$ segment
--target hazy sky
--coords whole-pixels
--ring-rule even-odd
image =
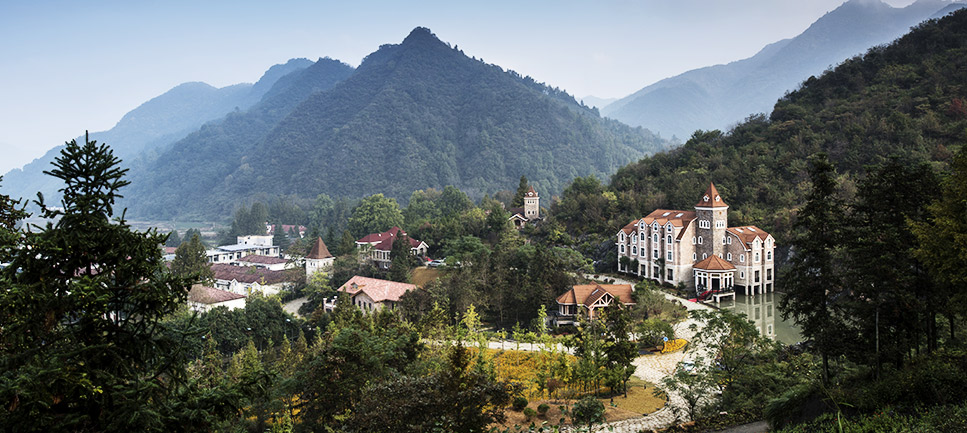
[[[257,80],[268,67],[295,57],[317,58],[328,56],[355,66],[381,44],[398,43],[416,26],[429,27],[441,40],[459,46],[465,53],[564,89],[576,96],[623,97],[653,82],[691,69],[750,57],[767,44],[797,35],[825,13],[839,6],[844,0],[768,0],[472,1],[223,1],[36,1],[0,3],[0,130],[0,175],[43,154],[46,150],[84,133],[110,129],[127,111],[185,81],[202,81],[218,87]],[[905,6],[913,0],[884,0],[893,6]]]

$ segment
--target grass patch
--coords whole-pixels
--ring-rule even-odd
[[[441,269],[422,267],[412,269],[411,278],[411,283],[421,288],[440,277],[441,273]]]
[[[640,415],[649,414],[663,407],[667,401],[663,398],[654,396],[655,385],[633,377],[628,384],[628,396],[618,395],[613,398],[614,405],[619,409]],[[610,397],[599,398],[609,408],[612,401]]]

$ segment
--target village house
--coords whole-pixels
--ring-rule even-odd
[[[775,240],[770,234],[755,226],[727,227],[727,212],[729,207],[718,192],[714,184],[710,185],[692,211],[659,209],[626,225],[617,234],[618,271],[636,274],[644,278],[675,285],[682,284],[700,294],[710,290],[724,292],[735,290],[750,295],[774,291],[775,266],[774,261]]]
[[[272,236],[262,235],[253,235],[249,236],[237,236],[237,244],[219,246],[213,249],[206,251],[209,263],[230,263],[248,255],[272,256],[277,257],[281,254],[278,246],[273,245]]]
[[[307,230],[306,226],[298,225],[278,225],[270,224],[266,223],[266,231],[267,235],[274,236],[276,228],[280,226],[282,231],[285,235],[289,235],[291,233],[296,232],[300,238],[304,238]]]
[[[203,312],[207,312],[216,307],[223,306],[230,310],[245,308],[246,296],[239,294],[199,284],[194,284],[191,289],[188,296],[188,301],[189,307],[192,311]]]
[[[258,292],[269,295],[276,294],[283,288],[287,281],[286,271],[276,271],[255,267],[218,263],[214,263],[210,265],[214,273],[215,284],[216,288],[234,293],[248,296],[252,293]]]
[[[403,294],[412,290],[416,290],[416,285],[359,276],[354,276],[337,290],[351,295],[353,305],[366,312],[377,311],[384,308],[395,309]]]
[[[276,271],[280,271],[293,266],[293,263],[288,260],[279,257],[271,256],[266,256],[250,254],[232,262],[232,264],[235,264],[239,266],[251,266]]]
[[[578,313],[583,310],[587,313],[588,319],[593,320],[597,309],[606,307],[618,303],[625,306],[630,306],[635,304],[632,296],[634,289],[630,284],[616,284],[606,285],[596,284],[576,285],[556,299],[558,306],[558,310],[554,321],[557,326],[575,324]]]
[[[305,260],[305,269],[307,278],[319,271],[326,271],[332,268],[335,258],[329,251],[321,237],[318,236]]]
[[[540,219],[540,199],[538,194],[534,188],[531,185],[524,197],[524,208],[511,208],[508,210],[511,214],[509,219],[513,224],[515,228],[520,229],[529,222],[530,222]]]
[[[391,252],[393,243],[397,235],[401,234],[406,237],[406,232],[395,226],[385,232],[369,234],[355,242],[357,249],[363,249],[367,251],[370,259],[381,269],[389,269],[391,262]],[[422,258],[426,257],[428,247],[426,243],[409,237],[410,249],[411,254]]]

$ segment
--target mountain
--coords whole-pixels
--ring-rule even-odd
[[[798,36],[768,45],[753,57],[723,65],[712,66],[694,70],[657,82],[613,103],[601,110],[603,114],[628,124],[646,127],[666,136],[688,137],[696,130],[726,129],[752,114],[770,111],[776,100],[808,78],[872,47],[890,42],[908,31],[910,27],[941,11],[965,6],[938,0],[920,0],[904,8],[894,8],[878,0],[850,0],[822,17]]]
[[[857,180],[864,176],[868,167],[878,165],[895,156],[910,166],[927,161],[940,172],[967,141],[967,10],[962,9],[938,21],[925,22],[889,46],[875,48],[803,83],[802,87],[780,99],[769,117],[757,116],[739,124],[726,135],[717,131],[697,133],[683,146],[624,167],[612,177],[610,188],[621,200],[626,213],[616,216],[611,226],[618,227],[656,208],[689,209],[711,180],[730,205],[730,225],[755,224],[773,233],[780,244],[787,241],[793,214],[809,190],[808,157],[824,151],[836,167],[845,194],[855,193]]]
[[[245,83],[219,88],[200,82],[183,83],[141,105],[123,116],[113,128],[107,131],[90,133],[90,139],[111,145],[115,155],[123,160],[126,167],[136,166],[151,160],[168,145],[183,138],[207,122],[221,117],[232,111],[247,109],[257,102],[285,75],[307,68],[312,62],[306,59],[291,59],[287,63],[274,65],[253,85]],[[65,145],[59,145],[20,169],[15,169],[4,175],[3,184],[4,191],[15,197],[34,197],[36,192],[42,192],[49,201],[56,203],[59,196],[56,191],[60,186],[55,179],[41,173],[51,168],[51,164]],[[81,135],[77,140],[82,141],[85,137]]]
[[[646,130],[633,128],[599,116],[597,111],[576,102],[572,96],[511,71],[469,57],[439,39],[426,28],[416,28],[399,45],[384,45],[366,57],[353,74],[328,90],[315,92],[276,123],[281,111],[269,113],[261,106],[268,98],[247,113],[231,116],[221,123],[208,125],[170,148],[142,177],[132,178],[129,206],[134,214],[166,218],[191,213],[226,216],[236,204],[252,198],[286,194],[310,198],[324,192],[332,196],[359,197],[380,192],[405,201],[414,190],[453,185],[476,197],[513,187],[522,174],[547,196],[557,193],[572,177],[592,174],[604,178],[623,165],[662,148],[665,143]],[[257,123],[265,127],[255,131],[246,130]]]

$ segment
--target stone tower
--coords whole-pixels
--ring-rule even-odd
[[[531,185],[524,197],[524,216],[528,221],[539,217],[539,212],[540,208],[539,203],[539,195]]]
[[[712,255],[722,256],[725,251],[724,241],[727,227],[727,214],[728,206],[720,196],[714,184],[710,183],[709,187],[695,206],[696,218],[694,222],[697,226],[695,231],[697,239],[696,245],[697,261]]]

